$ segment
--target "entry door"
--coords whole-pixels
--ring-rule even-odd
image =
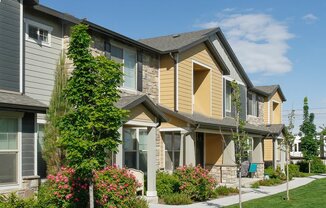
[[[204,133],[196,133],[196,165],[200,164],[203,168],[204,166]]]

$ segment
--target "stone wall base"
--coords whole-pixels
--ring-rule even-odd
[[[264,177],[264,163],[257,163],[257,168],[256,177],[259,178],[263,179]]]
[[[37,193],[39,188],[40,182],[40,177],[38,176],[31,176],[27,177],[24,177],[23,180],[22,185],[22,189],[17,192],[18,195],[24,198],[26,198],[33,197],[35,193]]]
[[[237,166],[233,166],[213,165],[206,165],[206,167],[205,168],[209,170],[209,174],[219,183],[224,184],[233,184],[237,182]]]

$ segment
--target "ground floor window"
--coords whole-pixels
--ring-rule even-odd
[[[147,172],[147,137],[148,133],[147,132],[147,128],[124,128],[123,133],[123,139],[124,161],[124,165],[129,168],[133,168],[141,170],[145,173]]]
[[[18,118],[0,118],[0,184],[8,184],[17,183],[18,173]]]
[[[44,139],[45,127],[45,123],[38,123],[37,126],[37,163],[38,163],[37,167],[37,171],[38,175],[42,178],[46,178],[46,171],[47,169],[45,160],[44,160],[42,152],[43,152],[44,148]]]
[[[180,150],[181,140],[181,136],[180,132],[163,132],[162,134],[163,140],[165,147],[165,170],[172,171],[178,167],[180,166]]]

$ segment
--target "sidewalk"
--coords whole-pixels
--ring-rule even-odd
[[[150,204],[150,208],[170,208],[174,207],[183,208],[199,208],[218,207],[216,208],[227,206],[238,203],[238,195],[232,195],[234,196],[230,196],[216,199],[204,202],[195,203],[190,205],[170,205],[154,204]],[[242,188],[243,192],[242,196],[242,200],[243,202],[272,195],[282,192],[286,191],[286,184],[287,183],[276,186],[266,187],[261,187],[257,189],[247,188]],[[322,178],[326,178],[326,174],[321,174],[323,175],[319,175],[302,178],[294,178],[291,182],[290,180],[289,185],[290,189],[293,189],[307,184],[313,181],[314,180]]]

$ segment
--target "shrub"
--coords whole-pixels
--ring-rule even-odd
[[[272,179],[262,180],[258,181],[251,185],[252,188],[258,188],[260,186],[272,186],[280,184],[284,183],[282,182],[284,181],[278,178],[270,178]]]
[[[163,196],[178,192],[179,192],[180,183],[179,179],[174,175],[176,174],[171,174],[164,172],[160,171],[162,172],[157,172],[157,179],[156,181],[157,193],[159,197],[163,197]]]
[[[87,179],[84,179],[77,176],[74,169],[62,167],[60,172],[55,175],[49,175],[47,180],[41,187],[38,196],[40,202],[39,203],[43,205],[47,205],[47,207],[79,207],[84,205],[88,203],[88,184]]]
[[[311,172],[314,173],[324,173],[326,172],[326,168],[321,159],[317,157],[314,157],[312,161],[311,162]]]
[[[308,173],[309,171],[309,163],[306,161],[300,161],[298,162],[297,163],[298,167],[299,165],[299,171],[304,173]]]
[[[270,179],[275,179],[286,180],[286,176],[281,170],[279,166],[277,166],[276,170],[273,170],[273,167],[269,167],[264,171],[266,175],[268,175]]]
[[[209,174],[208,176],[209,171],[203,168],[198,165],[199,166],[193,167],[192,166],[186,167],[188,166],[180,167],[178,168],[175,173],[180,182],[180,186],[179,188],[181,193],[183,193],[189,196],[192,200],[199,201],[203,201],[209,199],[214,193],[215,188],[217,184],[217,183]]]
[[[300,173],[299,168],[299,166],[294,164],[290,164],[288,165],[289,169],[289,177],[290,181],[293,177],[299,177]],[[286,168],[288,167],[285,167],[285,171],[287,171]]]
[[[127,206],[125,207],[136,208],[147,208],[149,207],[147,201],[144,199],[138,198],[134,198],[132,199],[126,203]]]
[[[216,188],[215,191],[218,194],[216,195],[226,196],[233,193],[239,193],[239,190],[236,188],[229,187],[225,186],[220,186]]]
[[[136,191],[138,184],[137,184],[134,176],[126,169],[121,169],[114,166],[109,166],[102,170],[94,172],[94,196],[97,207],[130,207],[128,204],[135,201],[136,197]]]
[[[9,194],[11,195],[6,196],[4,195],[0,195],[0,208],[31,208],[38,207],[37,202],[38,201],[33,198],[24,199],[19,197],[14,193]]]
[[[192,202],[191,198],[188,195],[180,193],[175,193],[173,194],[164,195],[163,197],[164,203],[170,205],[180,205],[191,204]]]

